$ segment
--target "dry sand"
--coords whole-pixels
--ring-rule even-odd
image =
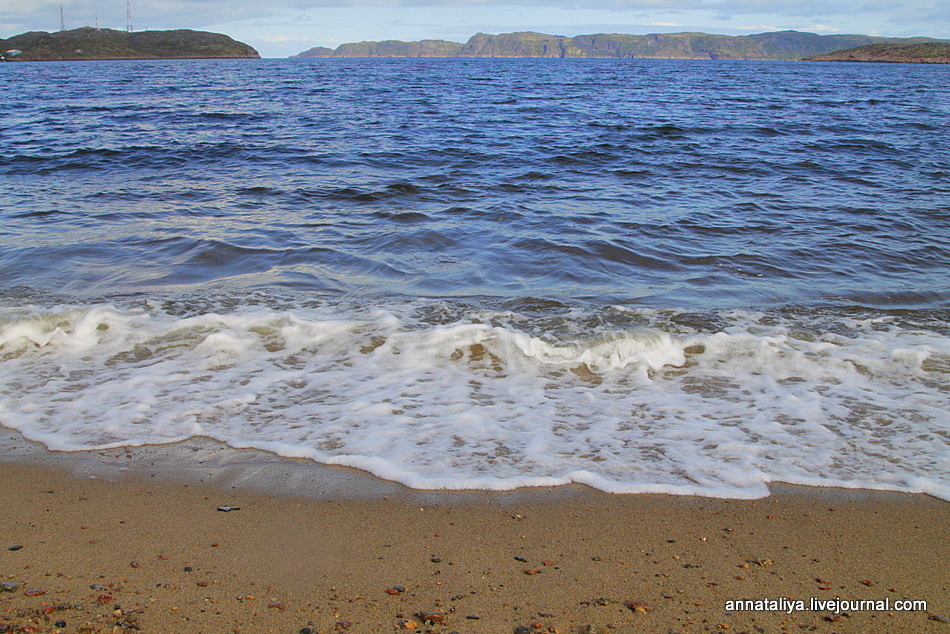
[[[0,580],[18,587],[0,593],[0,632],[300,633],[424,631],[467,634],[511,634],[518,628],[561,633],[779,632],[950,633],[950,573],[950,504],[927,496],[776,486],[768,499],[744,501],[649,495],[609,495],[578,486],[492,494],[415,492],[351,470],[269,458],[196,440],[171,448],[56,455],[10,437],[0,466]],[[845,615],[809,610],[811,598],[890,601],[884,609],[845,610]],[[804,600],[804,611],[727,609],[727,600]],[[897,601],[926,601],[927,610],[899,611]],[[419,612],[443,613],[426,625]]]

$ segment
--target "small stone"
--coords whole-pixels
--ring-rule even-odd
[[[945,624],[950,624],[950,617],[944,615],[938,614],[933,614],[928,617],[929,620]]]
[[[183,569],[184,572],[192,572],[193,570],[193,568],[189,566],[185,566]]]
[[[605,626],[589,624],[580,629],[580,634],[607,634],[607,629]]]
[[[627,608],[635,612],[640,613],[645,613],[653,609],[647,603],[641,600],[632,600],[625,604]]]
[[[522,556],[515,556],[514,559],[521,562],[527,562],[527,558]]]
[[[18,584],[8,581],[0,583],[0,591],[5,592],[15,592],[19,588]]]
[[[340,630],[348,629],[352,624],[352,622],[346,621],[339,621],[334,624],[335,629]]]
[[[240,510],[241,507],[231,506],[221,506],[216,508],[218,509],[216,510],[223,512],[228,512],[233,511]]]
[[[24,592],[25,595],[28,596],[32,597],[37,596],[41,596],[45,594],[45,590],[37,589],[32,589]]]
[[[618,601],[611,599],[601,597],[593,601],[594,605],[601,606],[613,605],[618,604]]]
[[[302,627],[298,632],[298,634],[317,634],[315,629],[308,627]]]
[[[401,586],[394,586],[385,590],[389,595],[399,595],[404,592],[405,592],[405,588]]]
[[[67,627],[67,622],[61,620],[54,623],[54,626],[58,628],[63,628]]]
[[[137,568],[141,566],[140,565],[139,562],[135,561],[131,561],[129,565],[133,568]]]
[[[404,620],[399,623],[399,627],[402,629],[411,630],[418,629],[419,625],[416,621],[410,620]]]
[[[527,626],[519,625],[514,628],[514,634],[533,634],[533,629]]]
[[[21,549],[24,547],[21,545],[11,545],[13,546],[9,546],[8,549],[10,551],[16,551]]]
[[[438,557],[434,557],[429,560],[433,563],[441,563],[442,559]]]
[[[761,567],[765,567],[772,566],[774,562],[770,559],[765,558],[761,559],[757,559],[752,562]]]
[[[526,569],[522,572],[527,575],[536,575],[540,573],[541,571],[537,569]]]
[[[206,587],[209,585],[207,581],[199,581],[195,584],[199,587]]]
[[[273,601],[269,602],[267,607],[273,609],[284,610],[285,608],[284,604],[280,601]]]
[[[425,623],[439,624],[443,623],[446,617],[445,613],[441,612],[419,612],[415,615]]]
[[[840,613],[826,616],[822,619],[827,622],[837,622],[845,618],[850,618],[850,615],[846,612]]]

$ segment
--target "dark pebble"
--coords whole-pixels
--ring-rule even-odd
[[[193,570],[193,568],[189,566],[187,566],[182,569],[186,572],[192,572]]]
[[[15,545],[8,547],[8,550],[11,551],[16,551],[21,549],[24,547],[21,545]]]
[[[300,629],[298,634],[316,634],[315,630],[309,627],[304,627]]]
[[[436,557],[432,557],[430,561],[433,563],[441,563],[441,558]]]
[[[514,559],[521,562],[527,562],[527,558],[522,556],[515,556]]]
[[[58,628],[65,628],[68,624],[64,621],[58,621],[53,625]]]
[[[518,626],[514,628],[514,634],[531,634],[534,632],[533,628],[526,626]]]

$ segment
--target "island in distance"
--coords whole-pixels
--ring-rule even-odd
[[[906,43],[886,43],[872,44],[835,52],[807,57],[804,61],[882,62],[907,63],[923,63],[946,64],[950,63],[950,42],[941,42]]]
[[[781,31],[742,36],[715,35],[700,33],[682,33],[645,35],[599,34],[570,37],[527,32],[493,35],[478,33],[463,44],[441,40],[364,42],[344,44],[335,49],[316,47],[291,57],[300,58],[444,57],[559,58],[630,58],[685,59],[774,60],[797,61],[807,57],[878,43],[922,44],[942,41],[929,38],[890,38],[862,35],[823,35],[794,31]]]
[[[83,27],[78,29],[52,33],[42,32],[30,32],[0,40],[0,51],[6,61],[31,61],[149,59],[224,58],[260,58],[258,52],[248,45],[221,34],[189,30],[176,30],[131,32]]]

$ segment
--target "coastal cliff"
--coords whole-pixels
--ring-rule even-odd
[[[30,32],[0,40],[0,51],[17,50],[21,52],[14,56],[6,56],[7,61],[50,61],[73,60],[137,59],[212,58],[260,58],[256,50],[225,35],[184,29],[178,30],[132,32],[85,27],[77,29],[53,33],[41,32]]]
[[[936,41],[925,38],[896,39],[861,35],[822,35],[793,31],[782,31],[743,36],[712,35],[701,33],[654,34],[650,35],[599,34],[570,37],[530,32],[522,32],[494,35],[479,33],[473,36],[464,44],[439,40],[427,40],[409,43],[393,41],[344,44],[335,49],[316,47],[292,57],[302,58],[379,57],[480,57],[513,58],[622,58],[776,60],[798,61],[806,57],[877,43],[924,43]]]

